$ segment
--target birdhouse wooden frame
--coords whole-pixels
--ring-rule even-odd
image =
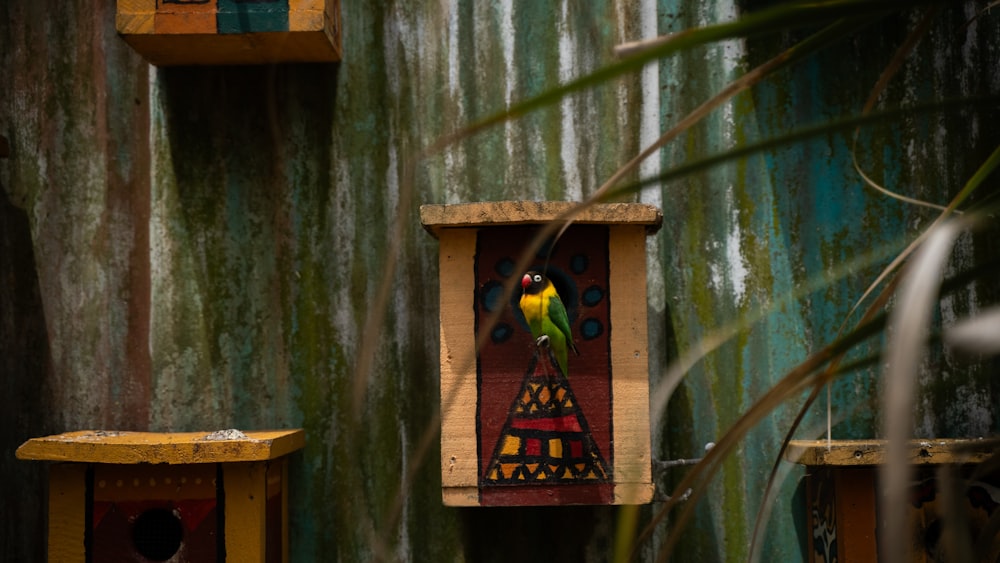
[[[170,561],[175,563],[225,561],[280,563],[288,561],[288,521],[287,517],[288,455],[304,446],[303,430],[245,432],[230,430],[208,433],[168,433],[81,431],[30,439],[15,452],[19,459],[51,461],[49,481],[48,561],[66,562]]]
[[[336,62],[341,56],[340,0],[117,0],[116,29],[128,43],[153,65],[199,65],[262,64],[292,62]]]
[[[650,502],[654,488],[651,475],[645,238],[661,226],[662,214],[653,206],[629,203],[603,204],[584,209],[560,237],[547,235],[526,269],[545,273],[565,305],[579,356],[570,354],[564,374],[548,347],[535,342],[519,306],[522,272],[516,266],[548,223],[562,219],[576,204],[568,202],[497,202],[421,206],[421,223],[440,241],[441,441],[443,503],[450,506],[494,506],[586,504],[640,504]]]
[[[913,440],[909,445],[908,459],[915,472],[906,506],[889,508],[906,510],[912,536],[910,562],[950,561],[942,532],[943,527],[961,522],[966,529],[960,531],[982,550],[973,560],[1000,560],[1000,536],[996,532],[995,522],[1000,503],[995,494],[1000,487],[1000,478],[994,458],[1000,444],[997,440],[969,439]],[[809,561],[817,563],[831,563],[835,561],[877,561],[884,517],[879,513],[887,508],[878,493],[879,467],[886,461],[886,442],[882,440],[792,440],[786,452],[786,459],[806,466],[805,494],[806,510],[805,542]],[[961,490],[963,494],[948,495],[941,481],[943,475],[952,481],[950,492]],[[950,523],[942,523],[941,516],[947,509],[954,513]]]

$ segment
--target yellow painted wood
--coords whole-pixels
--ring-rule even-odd
[[[216,497],[216,464],[193,464],[180,466],[169,464],[94,464],[93,497],[95,501],[139,501],[153,499],[168,499],[172,500],[193,499],[210,499]]]
[[[204,18],[190,17],[206,10],[199,6],[174,5],[166,15],[164,6],[157,9],[155,0],[120,0],[116,12],[116,29],[128,44],[153,65],[186,65],[263,64],[291,62],[335,62],[341,59],[341,29],[339,0],[290,0],[288,16],[289,31],[236,34],[220,34],[207,31]],[[163,18],[167,15],[176,16],[168,26],[165,19],[158,27],[154,20],[158,11]]]
[[[289,12],[289,28],[304,31],[315,31],[322,30],[326,16],[322,10],[299,10],[301,11]]]
[[[117,14],[127,14],[154,13],[157,7],[157,0],[117,0]]]
[[[95,431],[89,430],[72,432],[27,440],[15,453],[19,459],[127,464],[150,463],[185,464],[266,460],[278,458],[304,447],[305,435],[301,429],[290,430],[248,431],[239,437],[237,431],[172,433]]]
[[[324,10],[326,3],[324,0],[289,0],[289,12],[310,11],[320,11]]]
[[[481,202],[445,205],[441,204],[431,204],[420,206],[421,221],[425,228],[438,238],[442,230],[448,228],[535,224],[556,220],[580,204],[573,202],[502,201],[498,202]],[[652,233],[658,230],[662,223],[662,213],[654,206],[636,203],[595,204],[574,217],[574,222],[582,224],[639,224],[647,226]]]
[[[440,319],[441,405],[441,455],[443,502],[450,506],[478,505],[478,463],[475,415],[470,415],[469,405],[475,405],[477,400],[477,388],[475,346],[475,315],[470,303],[470,292],[475,283],[474,270],[474,257],[476,246],[476,229],[455,229],[441,236],[439,257],[440,287]],[[457,489],[462,492],[451,494],[449,489]]]
[[[190,7],[183,5],[169,5],[158,8],[155,0],[117,0],[116,29],[121,34],[138,33],[154,33],[152,26],[152,16],[157,13],[169,13],[189,11]],[[339,11],[339,0],[289,0],[289,32],[314,31],[323,29],[326,22],[337,23]],[[149,19],[149,27],[135,25],[136,20],[144,21]],[[207,7],[192,6],[201,11],[214,11]]]
[[[830,445],[824,440],[792,440],[785,454],[786,459],[806,466],[855,466],[878,465],[885,462],[886,454],[886,440],[833,440]],[[914,440],[909,443],[908,458],[912,464],[933,464],[978,463],[984,461],[992,456],[1000,445],[1000,439],[936,439],[934,440]]]
[[[267,462],[241,462],[223,465],[223,476],[225,488],[225,539],[227,560],[251,563],[264,563],[266,551],[266,484]]]
[[[325,2],[322,0],[289,0],[289,10],[288,14],[289,22],[289,29],[296,31],[313,31],[323,29],[325,20],[327,16]]]
[[[150,63],[159,66],[186,65],[261,64],[292,62],[335,62],[340,60],[340,46],[331,30],[324,29],[316,31],[288,33],[277,32],[239,34],[183,34],[161,35],[147,34],[123,35],[125,40]]]
[[[86,494],[85,489],[87,465],[79,464],[60,464],[52,464],[49,470],[50,480],[48,505],[49,519],[48,542],[48,561],[55,562],[76,563],[85,561],[86,556],[84,543],[86,518]]]
[[[147,12],[123,13],[119,12],[116,16],[116,28],[119,33],[124,34],[150,34],[154,32],[155,18],[155,13],[151,11]]]
[[[615,504],[644,504],[651,501],[654,488],[651,475],[649,409],[648,343],[647,326],[645,227],[641,224],[611,226],[609,230],[609,292],[611,296],[610,318],[611,322],[612,406],[614,456]]]

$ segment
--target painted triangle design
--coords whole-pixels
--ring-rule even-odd
[[[487,470],[481,479],[482,486],[503,485],[593,483],[610,483],[610,469],[601,454],[589,431],[586,419],[573,394],[569,381],[557,366],[550,350],[546,346],[545,361],[539,361],[541,355],[538,349],[530,361],[522,385],[508,412],[508,417],[496,445]]]

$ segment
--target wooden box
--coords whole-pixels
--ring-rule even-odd
[[[514,269],[540,228],[576,205],[568,202],[498,202],[451,205],[426,205],[421,208],[421,223],[440,241],[441,443],[443,502],[450,506],[558,505],[567,504],[637,504],[650,502],[654,487],[651,479],[645,238],[663,222],[659,209],[643,204],[603,204],[583,212],[558,240],[548,239],[526,269],[547,274],[564,304],[579,356],[569,353],[565,374],[548,348],[537,345],[519,305],[523,272]],[[505,284],[515,289],[505,301]]]
[[[116,29],[133,48],[153,65],[198,65],[263,64],[287,62],[338,62],[341,56],[339,0],[117,0]]]
[[[1000,537],[997,526],[1000,510],[1000,480],[995,463],[992,470],[978,465],[994,456],[1000,445],[996,441],[941,439],[911,442],[909,462],[916,467],[909,502],[905,507],[886,507],[879,497],[879,466],[885,462],[885,441],[874,440],[791,441],[785,458],[806,466],[806,504],[807,524],[805,532],[809,561],[817,563],[850,562],[874,562],[879,560],[879,539],[884,519],[879,513],[890,508],[907,510],[912,535],[910,561],[920,562],[947,561],[956,559],[947,555],[947,543],[943,538],[943,527],[961,522],[961,535],[970,538],[975,545],[966,545],[971,551],[980,551],[974,560],[1000,561]],[[953,506],[959,507],[961,514],[947,524],[943,517],[945,498],[939,478],[942,467],[952,470],[961,491]]]
[[[246,432],[230,430],[211,433],[167,433],[80,431],[29,440],[15,452],[19,459],[56,461],[50,467],[48,560],[62,562],[115,563],[125,561],[170,561],[174,563],[226,561],[281,563],[288,560],[287,507],[287,455],[304,446],[303,430]]]

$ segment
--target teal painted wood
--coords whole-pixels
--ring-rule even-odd
[[[0,335],[14,357],[49,356],[29,370],[38,386],[19,385],[5,415],[4,447],[49,432],[94,427],[169,430],[303,426],[307,447],[292,459],[291,518],[292,560],[441,559],[509,560],[511,545],[536,546],[538,559],[605,560],[611,552],[618,508],[453,510],[442,508],[434,413],[438,399],[437,243],[416,224],[418,204],[510,199],[577,199],[594,191],[615,169],[722,85],[784,44],[769,41],[733,42],[685,54],[464,140],[418,163],[413,198],[401,192],[408,155],[464,124],[612,61],[611,48],[619,42],[735,17],[731,2],[389,3],[343,2],[344,60],[337,65],[150,69],[114,33],[113,3],[20,1],[1,4],[0,75],[10,78],[10,96],[0,97],[0,133],[11,139],[11,159],[0,162],[0,182],[11,205],[3,212],[5,241],[32,240],[33,251],[4,262],[4,288],[37,286],[38,299],[13,317],[47,338],[29,347],[7,330]],[[665,228],[649,241],[651,359],[654,384],[666,363],[729,320],[773,303],[857,254],[915,233],[932,215],[864,189],[849,166],[849,135],[832,136],[715,169],[635,196],[663,207]],[[655,457],[693,457],[718,438],[778,377],[831,338],[877,268],[871,267],[789,303],[694,367],[654,429]],[[719,109],[642,169],[648,175],[693,158],[847,112],[856,112],[912,20],[888,22],[860,39],[800,64]],[[905,121],[903,129],[880,128],[862,139],[863,161],[886,183],[917,187],[920,196],[943,203],[998,141],[988,114]],[[785,407],[754,430],[716,480],[677,552],[680,560],[725,561],[744,559],[763,484],[794,411]],[[888,96],[913,102],[933,94],[995,93],[997,23],[985,17],[957,36],[972,4],[944,12]],[[985,368],[965,365],[941,350],[932,366],[956,375],[947,382],[928,377],[918,409],[921,434],[976,435],[995,431],[995,393]],[[840,438],[878,434],[875,370],[850,376],[832,388]],[[366,316],[394,252],[397,259],[386,314],[377,319],[373,368],[359,412],[352,407]],[[793,473],[769,522],[762,560],[802,559],[792,504]],[[20,504],[22,517],[3,529],[3,559],[30,560],[39,551],[42,511]],[[5,502],[41,485],[37,471],[4,464]],[[953,297],[942,316],[962,314],[996,298],[995,286]],[[993,242],[967,239],[959,256],[990,252]],[[825,424],[819,407],[807,417],[804,433],[812,436]],[[675,469],[659,477],[664,495],[682,473]],[[665,526],[639,556],[654,560]],[[31,291],[2,292],[9,303]]]
[[[287,1],[247,2],[239,3],[232,0],[218,0],[218,11],[216,17],[218,33],[284,32],[288,31],[289,25],[288,18],[289,6]]]
[[[851,164],[851,134],[836,134],[722,167],[664,189],[664,238],[665,286],[674,299],[668,301],[668,334],[675,334],[680,350],[733,319],[774,303],[813,280],[828,276],[851,260],[913,238],[936,213],[887,198],[864,186]],[[888,260],[883,258],[782,307],[695,366],[669,405],[666,444],[671,457],[694,457],[770,386],[808,355],[833,340],[851,308]],[[860,113],[869,92],[894,51],[919,18],[915,15],[876,24],[862,36],[801,63],[737,98],[664,154],[664,167],[743,142],[765,139],[808,124]],[[974,113],[911,119],[866,131],[859,145],[859,161],[877,180],[909,195],[944,205],[998,144],[997,135],[982,135],[979,123],[988,117]],[[704,534],[686,534],[677,552],[697,560],[729,561],[743,559],[764,484],[795,411],[785,407],[749,434],[738,456],[725,464],[694,524]],[[977,68],[983,48],[998,31],[981,23],[959,38],[943,30],[961,29],[970,11],[948,10],[935,21],[932,34],[921,45],[885,98],[890,106],[950,97],[996,94],[996,89]],[[990,364],[970,363],[940,350],[928,365],[915,415],[917,436],[979,436],[996,432],[997,421],[988,405],[996,402],[996,392],[987,375]],[[880,437],[879,365],[841,378],[832,388],[835,438]],[[703,59],[694,57],[660,65],[671,100],[664,102],[665,114],[689,107],[728,78],[702,72]],[[787,510],[799,472],[794,469],[769,520],[762,560],[797,560],[794,520]],[[707,51],[711,68],[743,67],[764,62],[792,42],[786,37],[781,41],[756,40]],[[953,272],[971,265],[973,255],[995,246],[988,236],[961,242]],[[817,402],[797,436],[815,438],[825,432],[825,400]],[[675,8],[683,17],[666,30],[671,32],[696,23],[693,14]],[[848,357],[877,356],[881,341],[876,341]],[[960,292],[954,299],[966,310],[977,297]],[[947,323],[957,313],[944,307],[940,313]],[[964,76],[962,81],[946,81],[944,74]],[[963,405],[944,406],[956,397],[963,397]],[[963,154],[951,153],[957,145],[965,147]]]

